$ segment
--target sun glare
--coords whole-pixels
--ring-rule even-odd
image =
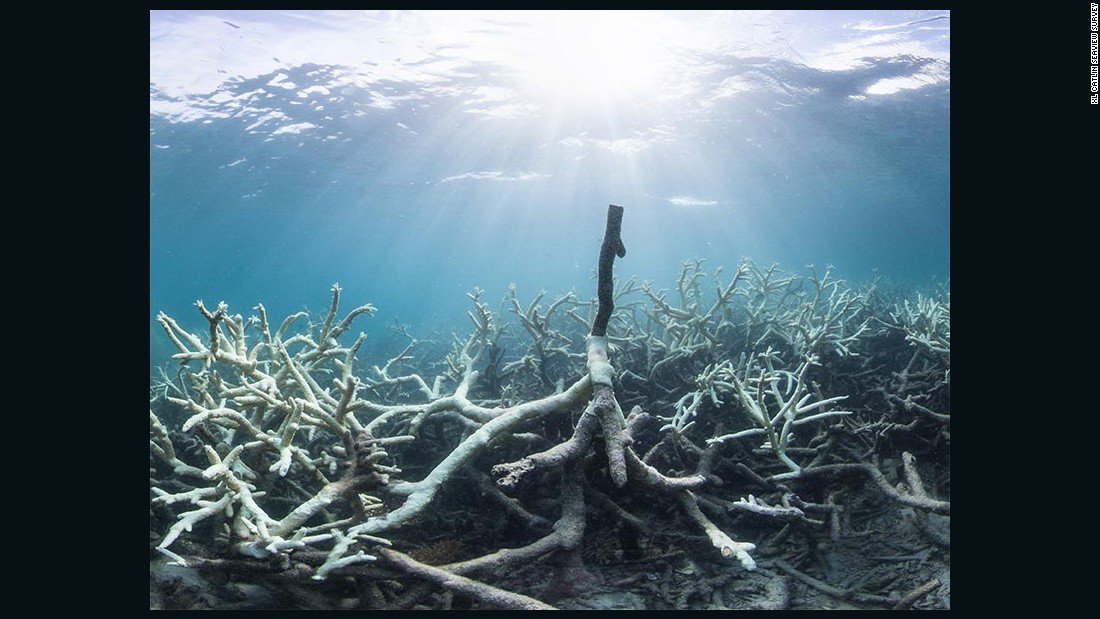
[[[558,101],[579,103],[656,94],[669,63],[663,53],[664,42],[657,17],[650,14],[618,11],[542,12],[532,17],[524,34],[516,40],[512,62],[519,76],[529,88],[549,91]]]

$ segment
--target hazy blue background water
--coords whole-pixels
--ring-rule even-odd
[[[162,309],[198,331],[205,325],[192,303],[227,301],[235,314],[263,302],[273,323],[300,309],[326,310],[334,281],[344,288],[344,308],[372,302],[380,313],[355,325],[371,333],[399,320],[422,334],[433,325],[454,323],[465,332],[466,292],[481,286],[494,307],[513,281],[526,302],[541,289],[595,296],[594,269],[609,202],[627,207],[622,231],[629,255],[615,265],[617,278],[635,274],[672,287],[682,261],[699,257],[732,270],[743,257],[793,270],[831,264],[850,282],[866,280],[876,271],[904,284],[924,285],[949,278],[949,20],[946,11],[687,12],[577,13],[151,11],[150,16],[150,298],[151,364],[169,350],[153,317]]]

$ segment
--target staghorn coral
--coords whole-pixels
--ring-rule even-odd
[[[726,565],[755,569],[759,543],[733,539],[745,517],[774,527],[773,549],[796,527],[808,539],[842,535],[845,493],[814,498],[822,480],[843,489],[865,477],[893,501],[931,513],[949,513],[949,504],[924,488],[896,492],[876,464],[903,451],[868,439],[894,430],[934,395],[938,415],[948,415],[949,313],[922,299],[883,315],[872,291],[851,290],[828,269],[804,277],[744,261],[729,279],[716,270],[710,288],[700,260],[685,263],[672,301],[669,293],[631,279],[617,289],[601,281],[599,298],[588,302],[571,293],[556,298],[542,312],[542,292],[524,307],[512,286],[499,315],[490,310],[479,289],[471,292],[470,334],[452,339],[450,350],[411,336],[397,356],[368,368],[356,363],[365,335],[342,344],[356,318],[377,311],[367,303],[340,317],[341,288],[334,286],[328,312],[319,318],[300,311],[272,330],[262,305],[247,319],[220,303],[215,313],[198,304],[210,334],[192,334],[167,315],[157,316],[184,370],[161,373],[150,389],[151,502],[176,517],[154,548],[181,565],[209,566],[216,557],[279,562],[283,569],[323,580],[415,574],[448,588],[443,572],[470,578],[461,587],[487,604],[530,606],[533,602],[481,587],[512,567],[586,545],[588,526],[627,526],[643,535],[658,535],[636,514],[662,504],[669,510],[647,518],[679,518],[695,525]],[[424,528],[443,522],[473,558],[428,570],[417,566],[417,554],[382,551],[387,546],[421,548]],[[498,526],[486,524],[477,507],[487,500],[504,507],[508,521],[528,531],[526,543],[501,547]],[[914,351],[907,366],[876,351],[896,334]],[[905,451],[905,477],[915,484],[917,461],[934,453]],[[585,508],[590,502],[606,515],[593,523]],[[162,422],[174,413],[185,416],[181,425]],[[487,471],[496,477],[497,489],[486,490]],[[910,432],[922,437],[930,430],[918,425]],[[606,334],[593,328],[602,315]]]

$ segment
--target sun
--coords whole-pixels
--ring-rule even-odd
[[[622,11],[551,11],[526,14],[527,23],[513,42],[513,52],[508,60],[526,89],[538,91],[544,96],[549,95],[560,101],[583,103],[652,96],[658,92],[668,67],[661,24],[656,15],[644,12]]]

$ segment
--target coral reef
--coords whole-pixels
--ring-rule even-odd
[[[684,263],[674,291],[632,278],[615,288],[611,264],[627,252],[618,232],[623,209],[611,207],[601,256],[596,300],[564,294],[542,310],[543,292],[525,307],[514,287],[496,312],[473,290],[470,333],[450,341],[413,339],[403,328],[393,329],[408,345],[382,364],[364,368],[358,356],[366,336],[349,337],[353,322],[377,311],[366,303],[341,316],[342,289],[334,284],[328,311],[319,317],[299,311],[272,330],[263,304],[249,317],[195,303],[210,329],[195,335],[163,312],[156,318],[176,350],[177,371],[162,370],[150,386],[151,607],[452,608],[642,607],[759,608],[806,607],[813,594],[848,607],[948,607],[949,572],[908,567],[890,581],[832,584],[841,556],[883,521],[911,529],[918,548],[895,556],[935,555],[949,566],[950,304],[947,288],[911,299],[890,293],[881,279],[857,289],[812,266],[804,276],[744,260],[732,275],[705,272],[701,260]],[[208,574],[220,593],[183,597],[183,572]],[[612,580],[592,569],[619,565],[625,575]]]

